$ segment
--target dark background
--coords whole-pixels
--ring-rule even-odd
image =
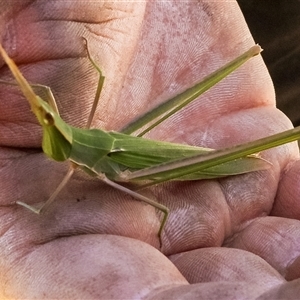
[[[295,127],[300,125],[300,0],[237,0],[244,14],[246,20],[256,42],[260,44],[264,50],[262,54],[270,73],[274,83],[277,99],[277,105],[292,121]]]

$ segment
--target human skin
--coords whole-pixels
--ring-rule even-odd
[[[269,169],[224,179],[166,184],[147,190],[146,194],[170,208],[170,216],[162,236],[163,245],[160,250],[157,235],[162,215],[152,207],[129,197],[80,172],[75,175],[57,199],[43,215],[37,215],[15,204],[16,200],[32,204],[46,200],[64,176],[68,165],[51,161],[41,151],[41,130],[22,95],[13,88],[0,85],[0,182],[1,186],[0,299],[253,299],[295,298],[299,295],[300,245],[300,207],[296,200],[300,198],[300,168],[298,148],[296,142],[263,152],[262,156],[273,164]],[[86,57],[82,36],[87,37],[90,51],[106,76],[105,84],[93,126],[117,131],[138,115],[183,90],[250,47],[254,42],[237,4],[232,1],[111,2],[95,1],[0,1],[0,42],[30,82],[48,85],[53,89],[63,119],[72,125],[83,127],[92,103],[98,76]],[[149,138],[209,147],[218,149],[256,139],[291,128],[291,123],[275,106],[275,98],[271,80],[261,57],[256,57],[246,64],[181,112],[150,132]],[[0,58],[1,80],[9,80],[10,73]]]

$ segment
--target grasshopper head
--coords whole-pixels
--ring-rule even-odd
[[[12,59],[8,56],[6,52],[0,44],[0,53],[11,71],[24,95],[28,101],[34,114],[35,114],[40,124],[43,128],[43,140],[42,145],[44,153],[55,160],[60,161],[66,160],[69,156],[71,151],[72,135],[72,128],[62,120],[56,112],[52,109],[50,105],[37,95],[35,93],[29,83],[24,77]]]

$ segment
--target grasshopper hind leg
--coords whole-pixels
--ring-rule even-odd
[[[44,212],[51,203],[55,200],[57,196],[60,192],[65,186],[68,182],[73,174],[76,168],[76,166],[72,164],[71,164],[67,173],[61,182],[57,187],[50,197],[41,207],[37,208],[33,206],[27,204],[23,202],[19,201],[16,202],[17,204],[22,206],[37,214],[40,214]]]

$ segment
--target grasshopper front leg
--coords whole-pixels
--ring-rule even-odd
[[[44,202],[42,206],[38,208],[34,207],[34,206],[26,204],[25,202],[19,201],[16,202],[17,204],[22,206],[37,214],[40,214],[44,212],[55,200],[58,195],[61,191],[66,185],[74,173],[76,166],[72,166],[72,164],[71,164],[67,173],[61,182],[49,198],[46,202]]]
[[[68,182],[74,173],[76,167],[75,165],[71,163],[69,168],[65,176],[61,182],[49,198],[42,206],[38,208],[32,205],[30,205],[22,201],[16,201],[16,205],[17,204],[24,207],[37,214],[39,214],[43,213],[56,198],[60,192]],[[35,90],[39,89],[43,90],[46,96],[46,99],[53,111],[59,115],[59,113],[56,101],[52,92],[51,88],[45,85],[35,84],[30,84],[31,87]],[[2,80],[0,80],[0,83],[3,84],[8,85],[17,86],[20,84],[18,83],[10,82]]]

